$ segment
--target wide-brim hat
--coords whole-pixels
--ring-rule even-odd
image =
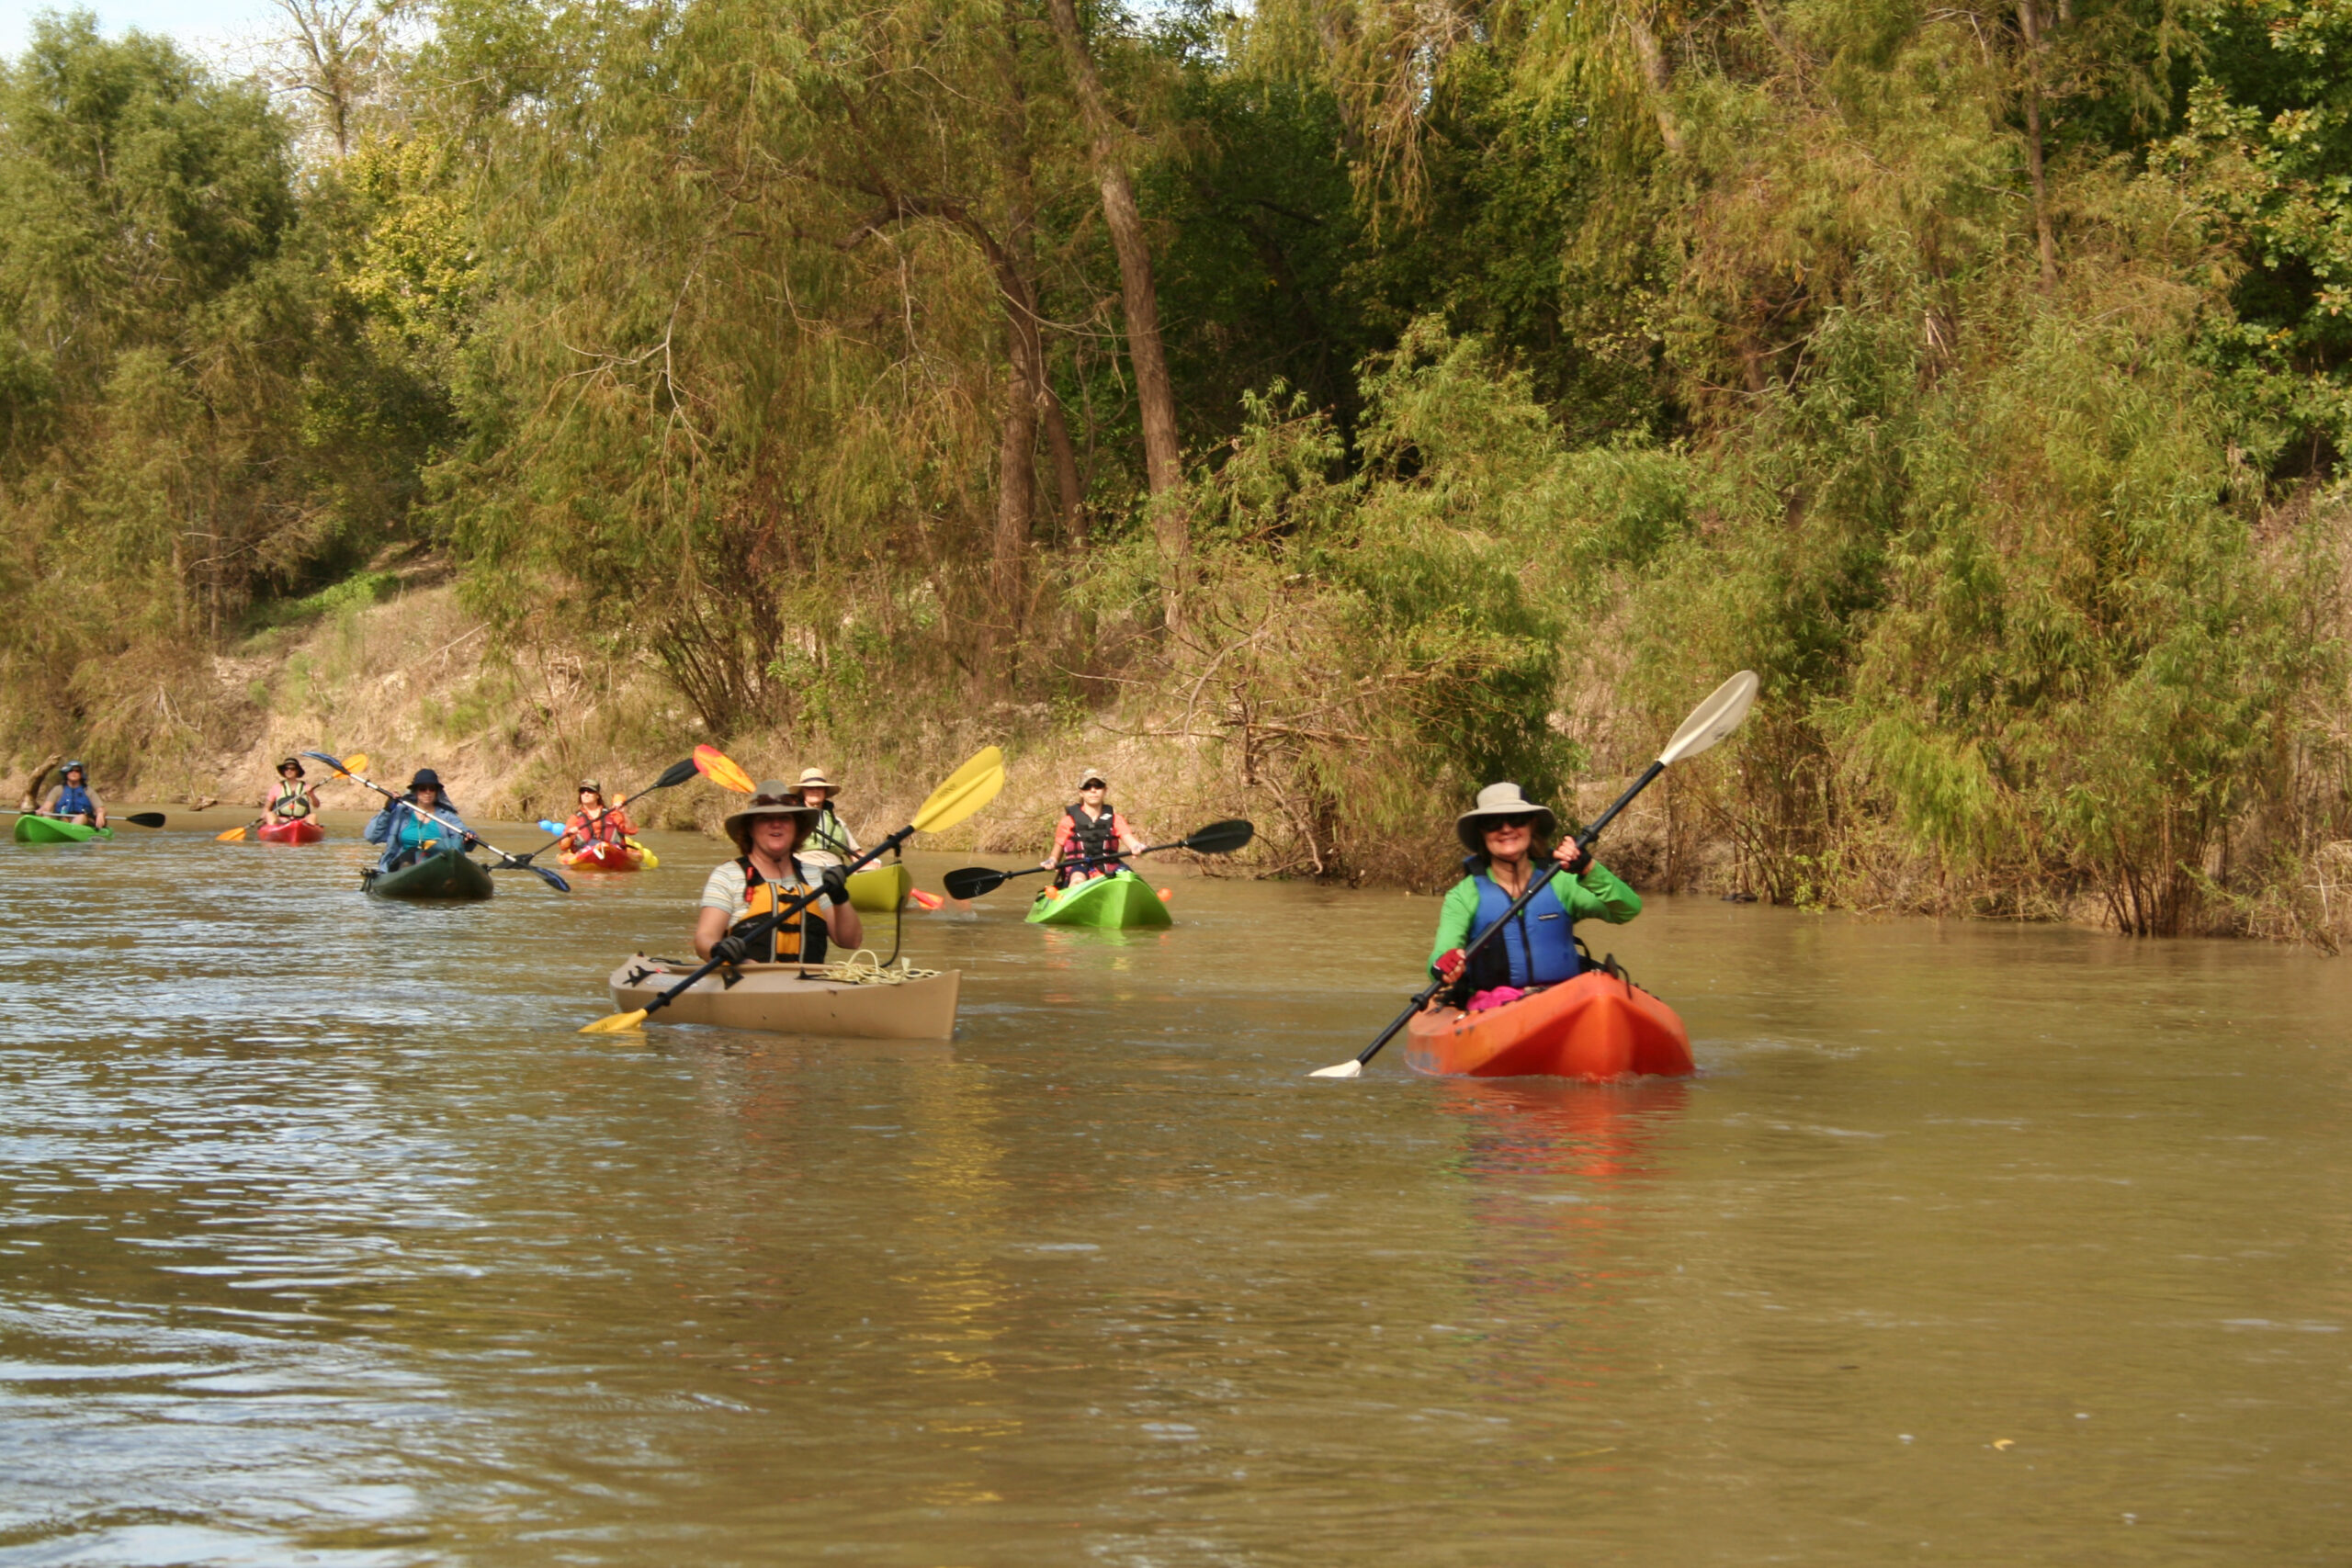
[[[722,829],[741,851],[749,853],[751,825],[754,819],[768,817],[797,817],[807,823],[813,823],[819,813],[817,808],[804,804],[796,790],[779,781],[771,780],[760,782],[747,807],[725,818]]]
[[[1107,779],[1102,770],[1090,767],[1081,770],[1075,785],[1078,790],[1082,792],[1091,783],[1102,783],[1107,789]]]
[[[289,755],[277,763],[275,771],[281,773],[289,766],[294,769],[298,777],[306,777],[307,773],[300,759]]]
[[[412,792],[420,788],[429,787],[441,792],[445,787],[436,772],[430,768],[418,768],[406,787]]]
[[[839,794],[839,786],[832,783],[820,768],[810,767],[803,770],[798,781],[797,789],[804,790],[813,787],[821,788],[834,794]]]
[[[1558,819],[1550,808],[1526,799],[1517,783],[1502,782],[1487,785],[1478,793],[1474,808],[1457,818],[1457,835],[1465,848],[1475,854],[1485,853],[1484,834],[1492,818],[1528,815],[1534,818],[1534,832],[1547,840],[1555,830]]]

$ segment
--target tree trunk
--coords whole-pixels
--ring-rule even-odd
[[[1022,630],[1027,584],[1026,572],[1035,501],[1035,452],[1038,423],[1036,401],[1021,367],[1020,332],[1010,333],[1014,370],[1005,396],[1001,434],[999,498],[991,558],[990,591],[999,614],[1009,619],[1008,648],[1017,641]]]
[[[2027,128],[2026,153],[2037,238],[2041,288],[2046,292],[2056,288],[2057,263],[2053,229],[2046,185],[2041,109],[2041,34],[2035,0],[2018,0],[2018,15],[2027,48],[2026,81],[2024,96]]]
[[[1165,364],[1149,248],[1122,150],[1123,133],[1080,27],[1074,0],[1050,0],[1049,10],[1068,60],[1091,142],[1091,157],[1102,195],[1103,213],[1120,265],[1130,361],[1137,384],[1149,494],[1157,500],[1178,489],[1182,482],[1181,447],[1171,382]],[[1173,564],[1189,556],[1189,520],[1170,504],[1159,509],[1156,529],[1163,555]]]

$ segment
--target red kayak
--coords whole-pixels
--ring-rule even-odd
[[[577,853],[559,855],[565,867],[585,871],[630,872],[640,870],[646,857],[641,850],[605,840],[598,840],[585,844]]]
[[[261,841],[288,844],[308,844],[322,841],[325,836],[322,828],[312,818],[301,818],[273,825],[266,825],[256,829],[256,836]]]
[[[1413,1018],[1408,1027],[1408,1063],[1413,1069],[1434,1076],[1511,1077],[1542,1075],[1600,1081],[1641,1075],[1680,1077],[1695,1072],[1687,1029],[1671,1009],[1620,975],[1592,969],[1567,982],[1472,1015],[1453,1008],[1433,1008]]]

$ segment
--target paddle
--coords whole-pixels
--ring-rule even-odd
[[[842,869],[846,876],[899,847],[915,833],[941,831],[962,821],[994,799],[1005,782],[1001,750],[991,745],[975,755],[944,780],[919,808],[911,824],[899,829]],[[584,1026],[580,1032],[614,1033],[634,1031],[678,996],[725,964],[722,959],[712,959],[656,997],[646,1008],[607,1016]],[[819,897],[820,890],[812,890],[752,921],[738,933],[754,942],[797,914]]]
[[[654,784],[642,790],[621,795],[609,809],[616,809],[643,795],[674,786],[698,775],[697,758],[690,757],[673,764],[663,772]],[[537,824],[541,830],[556,835],[550,841],[517,858],[519,863],[528,865],[537,855],[555,846],[569,830],[565,825],[543,818]]]
[[[1606,811],[1591,823],[1575,840],[1579,854],[1589,850],[1605,827],[1669,765],[1709,750],[1738,728],[1752,705],[1758,683],[1754,672],[1743,671],[1722,684],[1687,717],[1659,755]],[[1366,1048],[1351,1060],[1311,1071],[1310,1077],[1351,1078],[1361,1076],[1363,1066],[1442,988],[1453,982],[1442,976],[1419,992],[1405,1010]],[[1553,879],[1548,867],[1543,874],[1531,874],[1528,887],[1503,914],[1474,940],[1464,953],[1464,967],[1495,935],[1518,916]]]
[[[143,812],[119,817],[109,816],[108,826],[120,822],[150,829],[160,829],[166,824],[166,817],[163,813]],[[9,815],[44,817],[58,820],[64,819],[41,811],[0,811],[0,815]]]
[[[528,863],[487,842],[455,822],[433,813],[420,810],[411,802],[410,809],[459,836],[460,842],[469,838],[499,858],[497,868],[514,867],[526,870],[558,891],[570,891],[570,886],[559,874]],[[399,801],[401,797],[395,792],[363,776],[343,761],[324,752],[306,750],[301,755],[322,761],[339,776],[347,777],[364,787],[384,795],[390,801]]]
[[[735,793],[750,795],[757,787],[749,775],[729,758],[714,747],[705,744],[695,748],[692,761],[695,769],[722,787]]]
[[[246,834],[264,826],[267,820],[266,817],[216,835],[216,842],[242,842]],[[369,760],[366,753],[358,753],[346,760],[345,766],[353,771],[365,770]]]
[[[1224,819],[1208,825],[1181,840],[1146,847],[1135,853],[1146,854],[1180,848],[1207,854],[1230,854],[1247,846],[1254,836],[1254,826],[1246,819]],[[1035,866],[1013,871],[972,867],[951,872],[944,878],[944,888],[951,897],[968,900],[988,895],[1011,879],[1048,870],[1096,863],[1086,858],[1063,861],[1053,867]],[[1130,857],[1106,856],[1098,859],[1108,860]]]

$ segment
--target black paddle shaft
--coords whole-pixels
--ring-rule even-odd
[[[797,914],[822,895],[821,886],[747,923],[741,934],[753,942],[774,931],[782,921]],[[644,1010],[648,1018],[664,1007],[677,996],[725,964],[726,960],[714,958],[698,967],[677,985],[662,992],[648,1003]],[[842,869],[844,878],[904,843],[917,829],[910,824],[894,832]]]
[[[1096,857],[1080,856],[1059,862],[1053,866],[1033,866],[1012,871],[999,871],[992,868],[968,868],[949,874],[945,880],[950,896],[965,898],[981,897],[1018,876],[1079,866],[1115,863],[1134,856],[1115,853]],[[1244,819],[1225,819],[1209,825],[1180,840],[1143,848],[1136,856],[1181,848],[1201,853],[1229,854],[1245,847],[1254,836],[1254,826]],[[957,885],[970,888],[968,892],[956,893]]]
[[[1651,783],[1665,771],[1665,762],[1655,761],[1612,805],[1581,832],[1575,840],[1579,857],[1589,850],[1603,829]],[[1530,884],[1501,917],[1476,936],[1464,953],[1464,968],[1510,921],[1520,916],[1552,878],[1552,870],[1536,876],[1532,866]],[[1416,994],[1408,1005],[1355,1059],[1359,1066],[1368,1063],[1450,981],[1442,976]]]

